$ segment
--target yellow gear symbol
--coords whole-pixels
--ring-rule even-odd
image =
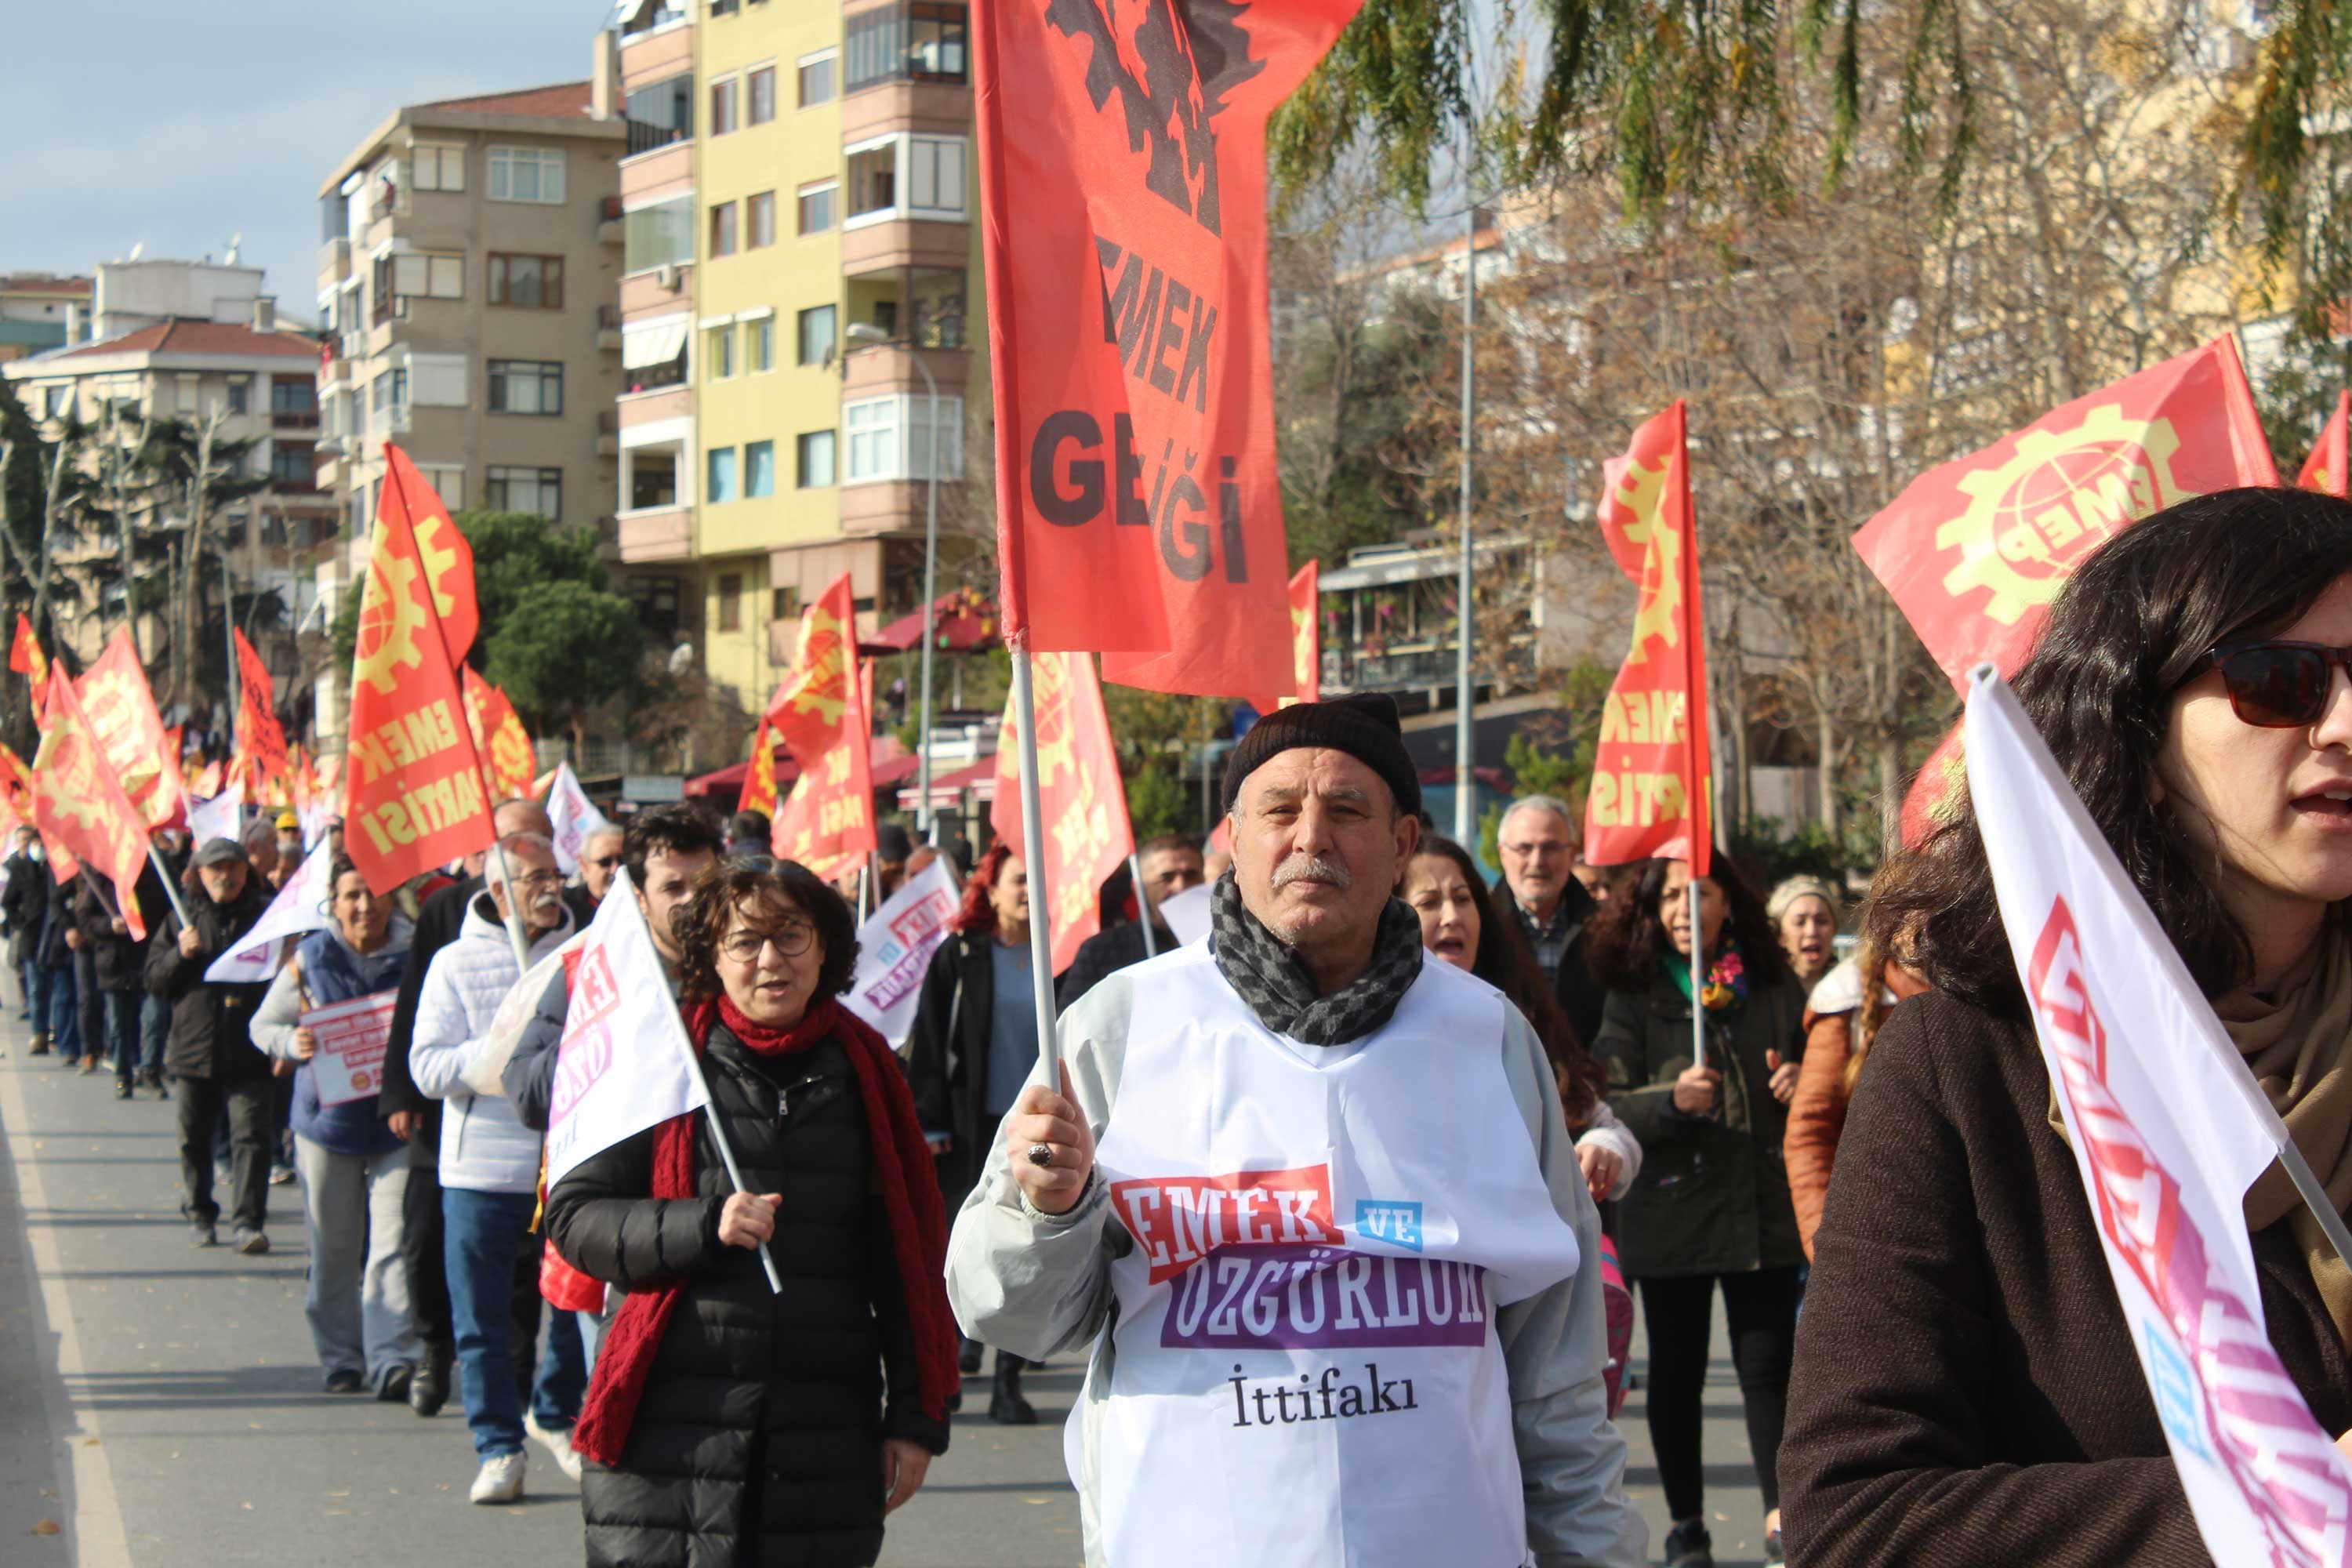
[[[369,579],[361,612],[354,671],[356,679],[367,681],[382,697],[393,694],[403,669],[422,667],[424,656],[417,637],[427,627],[427,616],[415,588],[418,570],[414,561],[402,557],[388,557],[380,550],[372,556]]]
[[[455,595],[443,587],[458,562],[456,549],[443,542],[443,530],[454,530],[454,524],[441,515],[428,515],[416,522],[414,529],[417,548],[433,595],[436,614],[444,617],[449,616],[455,606]]]
[[[1622,531],[1626,540],[1644,552],[1644,571],[1628,664],[1645,663],[1647,646],[1653,637],[1661,637],[1668,647],[1677,643],[1682,539],[1679,531],[1664,524],[1663,516],[1667,483],[1673,466],[1672,458],[1654,469],[1634,458],[1628,463],[1625,479],[1616,488],[1612,499],[1632,515]]]
[[[827,727],[839,725],[846,705],[847,659],[845,656],[845,640],[841,624],[821,605],[812,607],[803,621],[798,652],[803,669],[785,702],[795,712],[813,713]]]
[[[1961,557],[1943,576],[1943,588],[1953,596],[1981,587],[1991,595],[1983,613],[2002,626],[2014,626],[2028,611],[2050,604],[2081,556],[2124,526],[2194,494],[2177,485],[2170,468],[2179,441],[2169,419],[2130,419],[2116,404],[2092,407],[2074,431],[2030,430],[2020,436],[2014,455],[1997,468],[1959,476],[1957,487],[1970,498],[1966,511],[1937,528],[1936,546]],[[2024,494],[2032,480],[2045,473],[2053,479],[2038,494]]]
[[[37,753],[35,771],[39,793],[48,803],[53,817],[72,817],[86,833],[97,830],[103,816],[96,798],[91,763],[87,745],[76,731],[60,727],[44,744],[44,750],[49,750],[51,765],[44,772]]]

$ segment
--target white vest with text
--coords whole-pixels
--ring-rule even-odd
[[[1574,1233],[1556,1211],[1502,1064],[1506,1004],[1491,986],[1429,959],[1387,1026],[1346,1047],[1307,1047],[1265,1029],[1222,976],[1203,945],[1132,969],[1132,1018],[1118,1094],[1097,1156],[1116,1218],[1136,1244],[1110,1270],[1118,1304],[1110,1384],[1099,1414],[1099,1520],[1111,1568],[1293,1568],[1306,1563],[1335,1568],[1514,1568],[1530,1563],[1508,1384],[1493,1312],[1572,1276],[1580,1262]]]

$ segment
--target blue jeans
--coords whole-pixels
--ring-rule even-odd
[[[467,1421],[478,1454],[484,1458],[520,1452],[523,1447],[522,1399],[509,1343],[516,1268],[525,1250],[541,1244],[528,1229],[537,1205],[535,1194],[485,1192],[446,1186],[442,1189],[445,1264]],[[544,1426],[567,1429],[576,1419],[586,1379],[577,1324],[551,1312],[550,1331],[533,1378],[531,1412]]]
[[[47,971],[48,1032],[52,1049],[63,1057],[75,1058],[80,1054],[78,998],[73,966],[69,963],[62,967]]]
[[[26,998],[26,1016],[36,1031],[46,1034],[47,1024],[47,973],[36,960],[28,959],[22,962],[19,967]]]
[[[140,1016],[142,997],[139,993],[109,991],[101,993],[106,1031],[119,1086],[129,1088],[134,1083],[140,1062]]]
[[[163,1082],[163,1058],[171,1019],[171,1005],[150,993],[142,998],[141,1028],[142,1043],[142,1067],[151,1080],[159,1085]]]

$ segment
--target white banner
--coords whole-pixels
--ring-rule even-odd
[[[188,814],[188,825],[194,847],[198,847],[214,838],[226,838],[239,842],[242,829],[243,792],[241,782],[219,795],[192,806]]]
[[[573,975],[552,1089],[546,1151],[546,1181],[551,1188],[583,1160],[639,1131],[702,1107],[708,1100],[682,1019],[625,869],[620,870],[588,930]]]
[[[568,763],[560,763],[552,775],[546,804],[552,825],[554,851],[560,868],[567,877],[577,873],[585,843],[590,836],[612,826],[585,795]]]
[[[874,1026],[897,1049],[911,1030],[920,985],[933,954],[944,939],[961,897],[946,858],[940,856],[904,884],[858,931],[859,957],[851,989],[843,1000],[844,1005]]]
[[[381,1089],[382,1068],[398,994],[397,987],[302,1013],[298,1023],[312,1031],[317,1050],[310,1063],[321,1106],[331,1107],[375,1095]]]
[[[257,922],[233,949],[215,959],[205,973],[206,981],[228,983],[261,983],[273,978],[298,937],[332,926],[331,868],[333,856],[322,839],[282,888]]]
[[[2010,691],[1988,664],[1971,672],[1966,718],[1968,781],[2012,951],[2135,1345],[2202,1537],[2220,1568],[2279,1568],[2352,1563],[2352,1475],[2270,1346],[2241,1200],[2285,1144],[2286,1133],[2200,993]]]

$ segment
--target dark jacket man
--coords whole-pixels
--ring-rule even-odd
[[[36,958],[46,921],[47,889],[53,879],[47,862],[19,852],[10,855],[5,863],[5,883],[0,883],[0,917],[5,919],[9,943],[9,963],[18,965]]]
[[[442,888],[425,900],[417,915],[408,962],[391,1023],[378,1109],[387,1118],[399,1111],[415,1112],[420,1120],[412,1142],[428,1154],[437,1151],[442,1101],[424,1095],[415,1087],[408,1064],[418,1001],[433,956],[457,938],[467,906],[488,885],[478,875]],[[421,1163],[427,1169],[433,1164],[429,1157]]]
[[[1591,977],[1586,963],[1586,925],[1601,906],[1578,879],[1570,875],[1562,889],[1555,920],[1564,923],[1568,940],[1561,959],[1549,974],[1556,995],[1581,1042],[1590,1047],[1601,1029],[1606,991]],[[1506,879],[1497,879],[1491,890],[1497,911],[1523,921],[1525,917]],[[1530,931],[1530,945],[1534,945],[1535,934]]]
[[[172,1006],[172,1019],[166,1049],[166,1066],[176,1078],[209,1079],[226,1084],[269,1078],[270,1060],[250,1042],[250,1021],[268,988],[267,984],[229,984],[205,981],[205,971],[257,922],[275,894],[263,878],[249,875],[239,895],[226,904],[214,902],[201,884],[185,893],[190,922],[198,936],[199,949],[194,956],[183,956],[177,941],[183,927],[176,913],[166,913],[150,941],[145,969],[146,988]]]
[[[1138,921],[1127,921],[1098,932],[1081,944],[1068,969],[1057,979],[1056,1006],[1066,1010],[1108,974],[1141,963],[1153,954],[1170,952],[1181,944],[1165,924],[1153,920],[1153,946],[1147,954],[1143,926]]]

